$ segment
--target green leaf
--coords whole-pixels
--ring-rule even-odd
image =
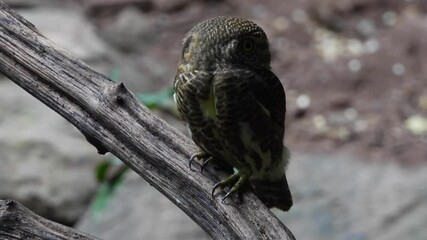
[[[101,162],[96,166],[95,174],[98,182],[103,182],[105,180],[108,170],[111,166],[112,165],[111,160],[105,160]]]
[[[138,97],[142,103],[151,109],[157,108],[159,106],[165,104],[169,101],[171,100],[173,93],[173,87],[169,87],[164,89],[157,92],[151,93],[142,93],[138,94]]]
[[[114,194],[115,190],[121,186],[123,182],[124,176],[128,169],[128,167],[124,164],[115,156],[113,158],[103,161],[98,164],[96,168],[96,176],[97,180],[101,183],[98,189],[93,202],[91,206],[91,214],[96,220],[108,205],[109,201]]]
[[[94,218],[95,216],[95,220],[100,216],[107,207],[110,200],[114,194],[115,190],[123,183],[123,179],[119,179],[121,180],[116,181],[114,185],[111,185],[107,182],[100,185],[95,196],[95,198],[92,205],[91,206],[91,213]]]

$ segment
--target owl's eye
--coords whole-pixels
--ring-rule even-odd
[[[249,54],[252,53],[255,49],[255,44],[253,40],[251,39],[244,39],[241,43],[241,48],[245,54]]]

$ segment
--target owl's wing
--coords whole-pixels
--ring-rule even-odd
[[[283,144],[285,111],[286,113],[286,99],[284,89],[278,78],[271,71],[253,71],[235,70],[217,74],[214,84],[216,88],[218,117],[222,136],[234,155],[239,157],[242,167],[250,167],[252,175],[251,184],[256,195],[269,207],[276,207],[286,212],[292,205],[292,196],[288,186],[284,168],[288,160],[287,150]]]
[[[240,157],[241,162],[247,161],[244,156],[250,156],[253,166],[253,171],[260,169],[274,168],[282,159],[283,146],[285,107],[286,102],[283,88],[277,77],[270,70],[256,72],[248,70],[240,70],[230,69],[230,70],[216,73],[214,81],[214,90],[216,97],[216,108],[221,135],[229,148],[233,151],[233,155]]]
[[[175,78],[174,87],[174,98],[177,104],[179,114],[182,119],[190,126],[199,127],[199,124],[204,124],[204,118],[202,110],[200,107],[200,100],[208,98],[210,90],[210,86],[213,78],[211,74],[205,72],[199,71],[191,71],[177,74]]]
[[[271,118],[279,127],[284,128],[284,124],[286,111],[286,97],[284,89],[280,81],[275,74],[268,70],[266,70],[257,74],[253,79],[254,80],[251,84],[251,89],[254,96],[258,103],[264,107],[267,111]]]
[[[218,139],[217,128],[213,115],[215,116],[212,92],[212,88],[213,74],[201,71],[191,71],[177,74],[174,85],[174,96],[180,117],[184,120],[189,128],[193,141],[199,146],[202,151],[214,156],[214,162],[225,170],[230,170],[229,163],[220,157],[222,155],[223,149],[222,139]]]

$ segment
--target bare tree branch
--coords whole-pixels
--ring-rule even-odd
[[[8,200],[4,201],[0,199],[0,239],[24,239],[43,240],[47,239],[70,240],[94,240],[98,238],[79,232],[76,230],[48,220],[41,217],[29,210],[19,203],[14,201]]]
[[[212,198],[210,194],[216,179],[212,174],[202,174],[198,171],[191,171],[188,167],[189,156],[196,151],[195,145],[185,136],[154,115],[131,94],[123,84],[114,83],[82,62],[59,48],[46,38],[31,24],[0,1],[0,71],[17,84],[76,126],[97,149],[102,155],[108,151],[114,154],[180,208],[215,239],[294,239],[292,233],[251,193],[244,193],[240,202],[236,197],[223,202]]]

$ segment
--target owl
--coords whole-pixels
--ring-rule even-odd
[[[189,128],[193,140],[200,150],[191,157],[190,162],[196,159],[203,161],[203,167],[209,162],[233,167],[234,173],[216,184],[212,191],[212,196],[218,187],[229,189],[224,198],[248,185],[266,206],[288,211],[293,203],[285,173],[285,169],[289,160],[289,152],[283,142],[285,130],[286,97],[284,89],[278,77],[271,71],[270,64],[271,57],[268,40],[265,33],[258,25],[244,18],[222,16],[203,21],[191,29],[185,36],[180,60],[174,83],[174,95],[179,115]]]

